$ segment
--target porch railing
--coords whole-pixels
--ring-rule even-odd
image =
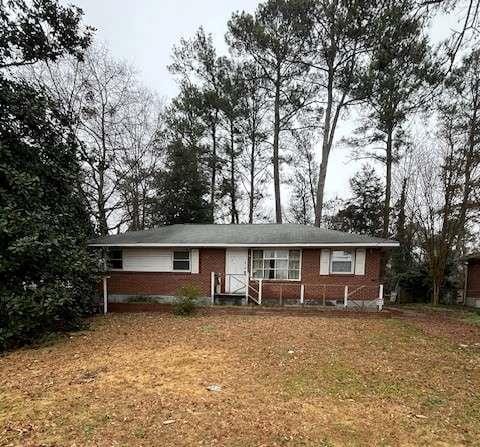
[[[252,301],[260,305],[262,304],[262,279],[251,278],[247,275],[237,274],[224,274],[213,272],[211,274],[211,296],[212,304],[214,304],[216,295],[224,294],[244,296],[247,304],[251,300]],[[234,282],[238,283],[234,287],[232,291],[232,283]]]
[[[212,272],[211,281],[211,300],[214,305],[216,295],[225,294],[231,294],[245,297],[245,303],[253,302],[260,305],[264,303],[264,298],[270,301],[278,300],[278,304],[282,306],[289,302],[298,305],[321,304],[324,308],[331,301],[340,302],[340,306],[345,308],[352,307],[363,309],[366,301],[374,301],[378,310],[382,310],[384,305],[384,293],[383,284],[376,286],[359,285],[313,284],[305,284],[300,282],[284,283],[277,283],[273,281],[266,283],[260,278],[252,278],[247,275],[237,274],[224,274]],[[236,281],[240,287],[232,291],[230,286],[232,280]],[[271,298],[275,294],[278,298]],[[270,295],[265,298],[266,292]]]

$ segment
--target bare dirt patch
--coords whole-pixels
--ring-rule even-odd
[[[159,314],[120,314],[94,319],[91,330],[60,340],[55,345],[12,352],[0,359],[0,445],[60,446],[163,445],[290,446],[377,445],[475,445],[480,437],[480,399],[477,392],[480,387],[480,350],[473,343],[461,348],[456,340],[426,331],[415,319],[370,320],[333,318],[281,316],[208,316],[181,318]],[[478,332],[480,327],[464,323]]]

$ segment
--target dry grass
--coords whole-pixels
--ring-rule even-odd
[[[12,352],[0,359],[0,444],[35,446],[116,446],[147,445],[169,446],[188,445],[267,446],[477,445],[480,438],[480,345],[475,344],[470,332],[468,344],[460,343],[458,330],[453,338],[448,338],[448,328],[441,334],[432,334],[414,320],[374,320],[273,316],[236,316],[181,318],[158,314],[124,314],[95,319],[91,330],[60,340],[49,346]],[[221,384],[221,392],[211,392],[205,388],[212,384]],[[455,322],[474,329],[480,342],[480,326]]]

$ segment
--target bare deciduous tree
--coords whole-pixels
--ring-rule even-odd
[[[432,282],[432,304],[439,304],[441,290],[445,280],[448,262],[456,255],[461,256],[473,217],[478,216],[479,204],[475,202],[475,192],[480,184],[480,55],[478,51],[474,51],[464,59],[462,66],[453,71],[446,83],[446,88],[439,110],[439,131],[436,146],[427,146],[418,152],[416,161],[417,171],[413,177],[416,188],[411,194],[410,203],[413,209],[415,222],[419,232],[419,245],[425,256]]]
[[[74,131],[81,149],[83,166],[83,180],[79,188],[86,197],[91,209],[91,213],[100,234],[106,234],[113,230],[119,230],[122,225],[130,226],[129,218],[130,212],[125,212],[125,203],[120,188],[134,171],[140,169],[140,164],[144,162],[143,156],[151,147],[151,141],[156,131],[153,124],[159,112],[149,102],[153,97],[138,85],[134,70],[126,64],[113,59],[105,47],[91,47],[81,62],[71,59],[62,60],[55,64],[46,65],[32,73],[36,80],[46,86],[75,124]],[[134,216],[133,226],[138,226],[140,221]],[[144,127],[140,137],[138,126]],[[147,110],[152,116],[146,117]],[[133,205],[129,198],[129,206]]]

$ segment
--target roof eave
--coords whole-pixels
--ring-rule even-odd
[[[393,241],[391,242],[356,242],[334,243],[262,243],[255,244],[251,243],[247,244],[235,243],[230,244],[220,243],[89,243],[88,245],[92,247],[123,247],[127,248],[140,247],[196,247],[227,248],[231,247],[254,248],[258,248],[283,247],[288,248],[293,247],[304,248],[337,247],[355,247],[378,248],[394,248],[399,247],[400,243]]]

